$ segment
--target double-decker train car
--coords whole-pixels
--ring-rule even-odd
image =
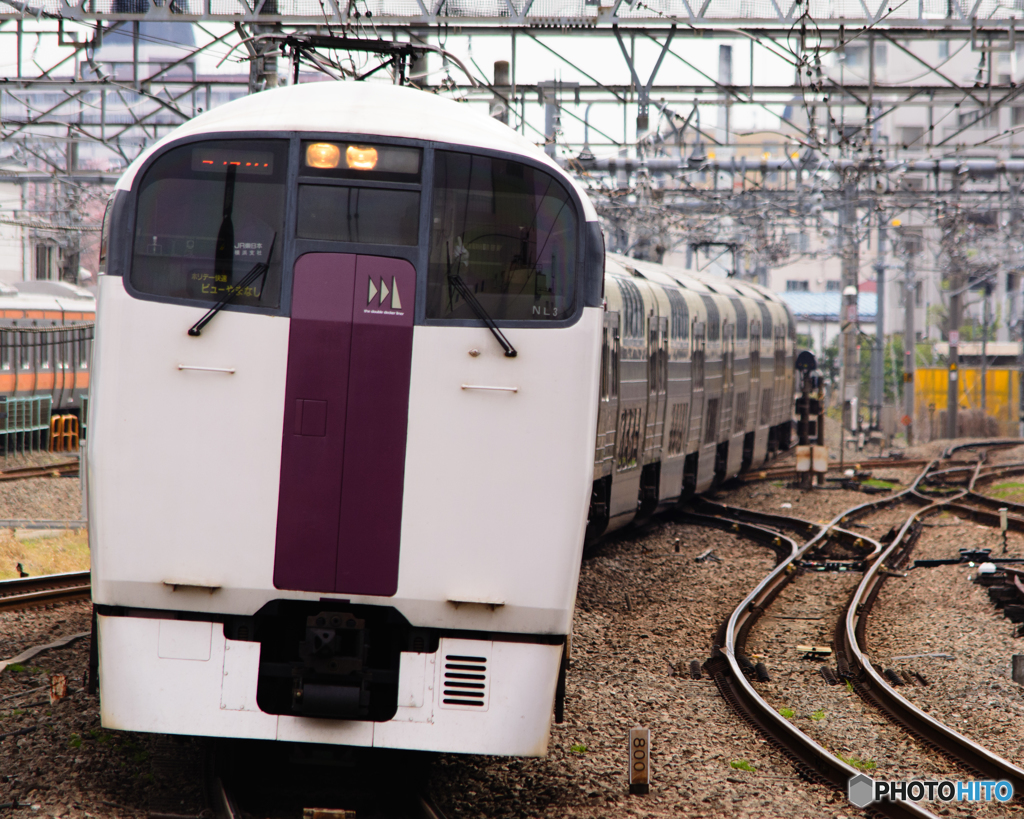
[[[592,498],[587,535],[591,542],[605,533],[646,517],[766,460],[771,455],[790,446],[796,325],[784,302],[769,290],[749,283],[701,275],[609,254],[606,263],[606,306],[602,338],[602,370]]]
[[[96,653],[103,725],[116,729],[375,747],[515,755],[543,755],[553,712],[559,711],[583,543],[761,462],[788,442],[793,325],[778,299],[753,286],[698,277],[606,254],[594,207],[570,177],[531,143],[465,107],[412,89],[355,83],[317,83],[264,92],[223,106],[184,125],[135,161],[120,181],[106,212],[87,463]]]
[[[89,387],[89,368],[95,318],[95,297],[88,289],[62,282],[26,281],[12,285],[0,284],[0,399],[50,397],[52,412],[80,413]]]
[[[603,243],[595,209],[566,173],[514,131],[453,102],[407,88],[357,83],[314,83],[269,91],[230,103],[188,122],[139,158],[120,180],[105,217],[88,449],[89,521],[102,723],[115,729],[363,746],[518,755],[544,754],[570,628],[592,484],[603,323]]]

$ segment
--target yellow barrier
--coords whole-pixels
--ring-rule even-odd
[[[79,448],[79,422],[76,416],[70,414],[64,416],[63,441],[64,451],[71,452],[76,452]]]
[[[56,452],[63,451],[63,433],[64,415],[52,415],[50,421],[49,452]]]
[[[79,422],[77,417],[71,414],[51,416],[50,427],[49,452],[76,452],[79,447]]]
[[[939,414],[947,409],[949,370],[943,367],[920,367],[915,370],[914,376],[916,421],[920,434],[929,438],[946,437],[944,430],[939,429]],[[988,368],[986,374],[986,410],[988,415],[996,419],[1001,435],[1016,438],[1020,395],[1020,372],[1014,369],[1002,368]],[[981,368],[960,368],[958,372],[958,405],[961,410],[981,410]]]

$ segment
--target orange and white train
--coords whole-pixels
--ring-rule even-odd
[[[0,399],[40,397],[51,396],[51,411],[79,414],[89,387],[89,366],[95,319],[95,297],[88,289],[62,282],[26,281],[13,285],[0,283]]]

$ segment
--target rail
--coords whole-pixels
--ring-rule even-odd
[[[14,579],[0,581],[0,611],[12,611],[59,603],[88,599],[91,595],[90,572],[86,571]]]
[[[808,538],[800,547],[793,542],[788,556],[780,554],[778,565],[745,597],[718,631],[713,656],[704,664],[722,694],[741,717],[780,747],[792,760],[803,775],[845,791],[849,779],[860,773],[795,726],[765,701],[744,674],[745,645],[750,629],[795,574],[798,563],[833,538],[868,547],[865,575],[836,626],[836,647],[841,675],[850,680],[858,694],[920,740],[986,777],[1011,780],[1017,793],[1024,792],[1024,770],[964,736],[922,711],[897,693],[871,663],[860,644],[866,619],[886,575],[886,565],[896,555],[905,556],[913,544],[908,534],[917,520],[945,509],[994,525],[1000,516],[990,509],[994,503],[1007,504],[974,491],[978,478],[1002,474],[999,467],[985,467],[983,455],[976,463],[937,471],[938,460],[927,463],[908,488],[890,497],[872,500],[846,510],[825,524],[732,507],[702,499],[695,504],[702,514],[687,515],[694,523],[711,525],[777,548],[785,530]],[[904,502],[920,506],[908,515],[892,542],[885,544],[842,528],[842,524],[879,509]],[[877,802],[868,807],[868,813],[893,817],[934,815],[914,802]],[[922,482],[937,478],[939,484],[954,480],[961,488],[949,497],[930,497]],[[1015,446],[1022,442],[1015,440],[954,446],[945,452],[946,458],[963,449]],[[1010,527],[1024,532],[1024,504],[1011,504],[1020,517],[1010,517]],[[886,467],[907,467],[910,463],[886,462]],[[1005,471],[1021,469],[1018,463],[1004,466]]]

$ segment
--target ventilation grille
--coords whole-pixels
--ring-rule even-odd
[[[488,661],[486,657],[460,654],[446,654],[443,672],[442,707],[464,707],[483,710],[487,708],[489,690],[488,677]]]

